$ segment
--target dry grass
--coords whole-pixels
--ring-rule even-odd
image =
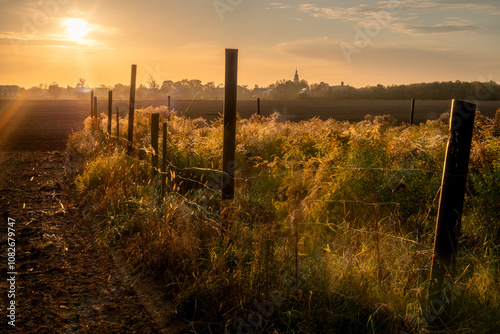
[[[143,273],[155,276],[176,301],[178,316],[191,322],[194,328],[203,332],[350,333],[417,332],[426,328],[428,320],[426,294],[441,172],[447,135],[446,118],[419,126],[396,125],[390,117],[369,118],[358,123],[313,119],[297,123],[285,122],[277,115],[238,120],[236,199],[227,203],[220,203],[220,177],[222,128],[220,119],[211,123],[172,116],[169,127],[167,157],[170,162],[166,198],[159,199],[159,177],[151,179],[148,155],[128,157],[122,148],[116,146],[116,140],[97,130],[92,136],[90,123],[70,139],[68,151],[78,173],[76,180],[84,197],[98,216],[103,244],[113,243],[127,250],[131,263]],[[452,310],[445,331],[488,333],[500,326],[500,238],[498,226],[500,207],[500,141],[493,121],[478,115],[463,222],[463,233],[458,262]],[[149,152],[148,116],[153,110],[137,110],[136,152]]]

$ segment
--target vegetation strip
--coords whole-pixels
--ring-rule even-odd
[[[222,120],[189,119],[170,114],[166,149],[158,153],[168,161],[166,197],[158,203],[162,173],[151,178],[149,116],[159,110],[147,108],[135,111],[134,153],[131,157],[107,134],[104,115],[93,121],[87,119],[84,130],[73,134],[69,141],[68,154],[78,187],[98,219],[101,245],[115,245],[123,250],[132,266],[161,282],[164,290],[174,300],[176,317],[188,321],[193,328],[222,332],[226,331],[299,332],[415,332],[429,326],[425,292],[428,286],[440,178],[448,136],[449,114],[420,126],[400,125],[389,116],[371,117],[357,123],[312,119],[295,123],[283,121],[279,114],[238,119],[236,136],[235,195],[233,203],[221,206]],[[500,111],[494,119],[476,115],[455,281],[454,306],[445,329],[450,332],[470,328],[476,333],[485,333],[500,325],[500,229],[498,225],[500,218]],[[92,135],[92,122],[97,122],[99,130]],[[261,310],[255,305],[264,303],[267,307]]]

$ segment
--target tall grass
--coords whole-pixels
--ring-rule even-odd
[[[236,195],[233,202],[220,203],[222,120],[211,122],[168,115],[168,145],[165,154],[170,162],[166,197],[159,198],[160,176],[151,179],[150,164],[149,114],[158,110],[147,108],[136,112],[135,154],[130,158],[113,137],[92,128],[92,122],[102,124],[104,118],[86,121],[85,129],[72,135],[68,144],[68,171],[73,171],[83,199],[100,228],[102,245],[113,244],[127,252],[130,263],[145,275],[154,275],[176,303],[176,314],[200,332],[351,333],[398,333],[423,331],[428,323],[426,296],[445,146],[448,138],[447,117],[418,126],[398,125],[389,117],[369,117],[358,123],[313,119],[296,123],[282,121],[279,114],[237,120]],[[494,121],[478,115],[474,136],[452,310],[444,331],[457,332],[491,333],[500,326],[500,228],[500,138]]]

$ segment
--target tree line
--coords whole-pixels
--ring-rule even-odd
[[[280,80],[266,87],[260,87],[256,85],[252,88],[245,85],[238,86],[238,99],[247,100],[258,98],[272,100],[400,100],[408,99],[433,100],[465,99],[486,100],[500,100],[500,87],[495,81],[483,82],[475,81],[471,82],[455,81],[410,84],[406,85],[380,85],[357,88],[342,84],[334,86],[324,82],[311,84],[304,80],[295,83],[289,80]],[[165,80],[160,84],[151,78],[146,84],[139,85],[136,90],[136,99],[145,100],[166,99],[169,95],[174,99],[183,99],[218,100],[223,99],[224,91],[222,83],[217,85],[213,82],[204,83],[200,80],[192,80],[184,79],[179,81]],[[25,98],[38,99],[87,99],[91,89],[98,98],[107,98],[108,91],[112,90],[115,99],[128,99],[130,90],[129,86],[119,83],[112,86],[102,85],[90,88],[85,79],[81,78],[74,87],[70,86],[62,87],[55,82],[49,85],[43,84],[26,89],[20,87],[20,96]]]

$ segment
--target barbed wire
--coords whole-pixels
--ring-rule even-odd
[[[399,202],[370,202],[351,200],[312,200],[312,202],[332,203],[347,204],[345,203],[354,204],[360,204],[372,206],[387,205],[395,205],[397,206],[402,204]]]
[[[299,225],[319,225],[323,226],[326,225],[345,230],[350,231],[354,231],[359,233],[376,234],[383,235],[383,236],[402,241],[412,243],[419,246],[423,247],[428,246],[424,244],[414,240],[402,237],[397,236],[387,233],[379,232],[381,231],[352,228],[348,226],[328,223],[322,222],[300,222]],[[433,248],[428,248],[431,249]]]
[[[165,172],[159,167],[153,167],[150,161],[144,159],[140,159],[136,156],[130,156],[136,163],[148,163],[149,167],[161,176],[170,176],[173,183],[177,179],[197,184],[207,190],[215,193],[222,189],[222,176],[231,177],[223,170],[211,168],[191,166],[187,167],[178,167],[170,160],[166,160]],[[334,166],[326,168],[308,169],[314,173],[319,173],[334,170],[374,171],[389,172],[416,172],[436,174],[440,172],[419,168],[394,168],[372,167],[342,166]],[[359,200],[328,200],[307,200],[313,202],[331,203],[348,204],[356,204],[372,206],[399,206],[406,203],[402,202],[370,202]],[[184,175],[179,175],[176,171],[197,171],[213,173],[219,175],[218,179],[210,178],[205,182],[190,178]],[[210,219],[216,223],[203,208],[197,203],[188,199],[177,192],[172,193],[179,196],[187,203],[195,207],[198,211],[202,211],[206,219]],[[103,131],[105,137],[117,140],[121,143],[128,145],[130,143],[126,138],[112,134]],[[145,146],[139,147],[138,145],[132,144],[133,149],[144,152],[147,154],[152,154],[154,148]],[[432,202],[428,205],[429,209],[422,223],[423,224],[429,217],[434,203],[440,191],[439,188]],[[256,179],[260,176],[249,176],[247,177],[233,177],[234,180],[246,182],[251,179]],[[284,166],[287,170],[280,173],[274,173],[273,176],[278,178],[290,173],[291,168]],[[218,190],[207,184],[219,185]],[[266,166],[267,168],[271,169],[274,167]],[[172,169],[176,170],[172,174]],[[272,204],[270,201],[266,203]]]
[[[417,172],[426,173],[439,174],[443,171],[438,171],[434,170],[418,168],[396,168],[374,167],[345,166],[344,166],[332,166],[334,167],[311,169],[309,167],[309,170],[316,173],[328,171],[333,170],[344,170],[367,171],[399,172]],[[168,164],[167,168],[173,167],[178,170],[191,170],[213,172],[215,173],[226,174],[225,172],[219,169],[216,169],[204,167],[197,167],[193,166],[185,167],[179,167],[173,164],[172,160],[167,160]],[[150,152],[153,150],[151,146],[147,147],[144,146],[140,147],[132,143],[132,147],[136,150],[141,150],[146,152]],[[106,135],[110,137],[115,139],[119,139],[128,145],[131,143],[125,138],[119,138],[115,135],[106,133]],[[235,180],[245,180],[254,178],[258,178],[253,176],[242,178],[234,177]],[[275,174],[277,177],[285,175],[285,172],[280,174]],[[273,168],[268,166],[267,166],[269,168]]]

